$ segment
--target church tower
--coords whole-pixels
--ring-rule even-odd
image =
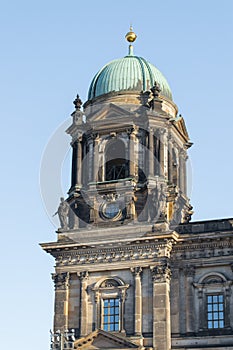
[[[53,349],[61,339],[56,332],[60,332],[67,341],[66,347],[78,349],[142,349],[171,350],[172,334],[193,333],[191,322],[187,317],[184,326],[182,318],[176,310],[182,302],[178,301],[185,278],[192,278],[194,269],[190,267],[189,271],[179,288],[180,294],[175,293],[173,306],[171,300],[171,283],[173,266],[175,277],[185,266],[178,267],[172,256],[175,246],[179,246],[180,238],[180,227],[190,227],[192,210],[187,193],[186,165],[188,148],[192,145],[189,138],[183,117],[178,113],[178,109],[173,101],[171,90],[166,79],[156,67],[145,59],[134,54],[132,42],[137,38],[131,27],[125,38],[129,43],[129,50],[127,56],[112,61],[99,70],[92,80],[88,94],[88,99],[83,105],[78,95],[74,102],[75,110],[72,114],[72,123],[66,132],[71,136],[72,152],[71,184],[66,200],[62,199],[58,210],[61,226],[57,231],[57,241],[42,244],[43,249],[52,255],[57,262],[53,276],[55,287],[55,303]],[[174,327],[172,331],[172,316]],[[186,299],[190,301],[190,294]],[[179,285],[176,279],[175,286]]]

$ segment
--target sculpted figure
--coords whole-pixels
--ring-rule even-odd
[[[156,214],[156,210],[158,195],[157,187],[154,189],[153,189],[150,195],[149,200],[149,205],[148,212],[149,220],[151,223],[154,219]]]
[[[148,215],[148,219],[151,223],[155,218],[157,219],[162,215],[163,215],[164,208],[166,200],[166,196],[163,189],[162,184],[159,188],[158,185],[151,191],[151,193],[149,199]]]
[[[73,103],[75,106],[76,110],[80,110],[81,106],[82,106],[82,102],[78,94],[77,94],[76,98],[73,102]]]
[[[60,224],[62,229],[67,229],[68,227],[68,220],[69,208],[70,210],[69,204],[65,201],[63,197],[61,197],[60,200],[61,201],[59,205],[58,209],[54,215],[53,216],[57,215],[57,213],[60,221]]]
[[[159,84],[155,81],[153,86],[148,93],[149,93],[148,100],[146,106],[149,108],[154,109],[154,103],[155,99],[157,99],[159,95],[159,94],[161,91]]]
[[[182,211],[183,207],[182,203],[178,200],[177,199],[174,205],[173,212],[173,217],[172,222],[173,224],[177,224],[177,225],[181,223],[182,219]]]
[[[129,198],[129,203],[128,201],[126,209],[127,213],[127,218],[132,219],[135,217],[135,208],[134,197],[130,197],[132,198]]]

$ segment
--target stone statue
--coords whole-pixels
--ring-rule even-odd
[[[82,105],[82,103],[81,98],[80,100],[78,93],[76,97],[76,98],[73,102],[73,103],[75,106],[76,110],[80,110],[80,109]]]
[[[57,215],[58,214],[60,222],[61,228],[64,229],[68,229],[68,216],[70,207],[68,203],[64,199],[62,196],[60,199],[60,203],[58,209],[53,216]]]
[[[147,107],[153,109],[154,109],[154,103],[155,99],[157,99],[159,95],[159,94],[161,91],[159,84],[155,81],[153,86],[148,93],[149,93],[148,100],[146,104]]]
[[[192,209],[194,208],[190,205],[189,205],[188,209],[184,212],[183,217],[183,222],[185,223],[189,223],[192,217],[193,211]]]
[[[176,224],[177,225],[181,223],[182,219],[182,214],[183,206],[181,202],[177,199],[174,204],[173,209],[173,213],[172,224]]]
[[[154,84],[154,86],[150,89],[154,98],[156,98],[160,95],[159,94],[161,91],[159,84],[155,81]]]
[[[153,222],[154,219],[156,215],[157,209],[158,195],[158,191],[157,186],[156,188],[152,190],[150,196],[149,194],[148,209],[148,218],[149,222]]]
[[[129,200],[129,202],[127,204],[126,211],[126,215],[128,219],[134,219],[135,217],[136,211],[135,213],[135,208],[134,197],[130,197]]]
[[[164,192],[163,186],[158,187],[158,184],[151,192],[150,196],[149,194],[149,199],[148,206],[149,204],[148,211],[148,219],[151,223],[152,222],[160,217],[164,214],[164,209],[166,201],[166,196]]]

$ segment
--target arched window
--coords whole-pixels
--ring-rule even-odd
[[[123,320],[124,307],[126,290],[129,286],[120,279],[115,277],[108,278],[102,279],[98,281],[92,290],[93,290],[95,294],[96,310],[96,318],[95,322],[96,328],[102,329],[106,331],[121,331],[124,329]]]
[[[120,140],[119,139],[115,139],[110,141],[109,142],[106,146],[105,157],[105,181],[108,181],[122,179],[126,178],[128,175],[128,161],[125,159],[126,155],[126,151],[124,143]]]

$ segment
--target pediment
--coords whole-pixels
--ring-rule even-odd
[[[132,116],[133,114],[127,110],[112,103],[111,103],[98,111],[88,118],[90,122],[93,121],[99,121],[109,119],[111,118],[112,119],[119,117],[121,117]]]
[[[74,346],[75,349],[85,349],[92,350],[96,349],[102,350],[106,349],[110,350],[115,349],[126,349],[124,350],[135,348],[133,349],[138,349],[138,346],[130,341],[124,337],[116,334],[106,332],[102,330],[98,330],[93,332],[87,336],[75,341]]]
[[[185,123],[184,118],[181,116],[179,116],[174,122],[175,125],[178,130],[187,141],[189,140],[189,137],[187,129]]]

